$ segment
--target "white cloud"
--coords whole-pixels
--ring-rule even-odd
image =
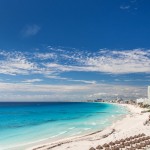
[[[60,93],[65,92],[75,91],[86,90],[90,88],[82,85],[57,85],[41,84],[33,84],[17,83],[8,83],[0,82],[0,91],[15,92],[19,91],[22,92],[55,92],[53,93],[58,92]]]
[[[40,60],[52,59],[56,59],[57,57],[57,55],[53,53],[36,53],[35,56],[37,58],[42,59]]]
[[[68,79],[68,81],[78,82],[81,83],[92,84],[96,84],[96,81],[92,80],[93,81],[89,80],[78,80]]]
[[[65,78],[55,75],[48,75],[44,77],[47,77],[45,78],[56,79],[63,80],[67,80],[69,78]]]
[[[41,29],[38,25],[34,24],[33,25],[29,25],[25,26],[21,32],[23,36],[24,37],[28,37],[36,35],[40,30]]]
[[[18,74],[30,74],[28,73],[36,68],[36,65],[33,63],[28,61],[28,59],[27,61],[25,57],[20,57],[22,56],[17,57],[15,56],[14,58],[8,57],[7,56],[6,60],[4,59],[0,61],[0,73],[5,74],[15,75]]]
[[[55,85],[49,84],[51,85],[43,84],[36,84],[36,85],[32,83],[31,84],[19,83],[8,83],[0,82],[0,100],[19,100],[17,101],[23,100],[27,100],[34,101],[38,100],[43,101],[60,101],[58,100],[65,101],[80,101],[90,99],[95,99],[99,98],[108,99],[113,99],[119,96],[125,99],[130,99],[130,98],[134,99],[140,97],[146,97],[147,95],[146,91],[147,93],[146,87],[129,86],[123,85],[119,85],[101,84],[97,84],[81,85],[71,84],[73,85]]]
[[[144,51],[139,49],[135,49],[135,50],[114,51],[106,52],[105,55],[101,55],[94,57],[86,58],[84,63],[87,68],[87,70],[102,72],[109,73],[117,74],[136,73],[150,73],[150,51]]]
[[[41,79],[30,79],[26,80],[22,81],[22,82],[29,83],[40,82],[44,80]]]
[[[19,75],[26,75],[29,80],[25,80],[19,83],[4,83],[7,82],[11,82],[11,80],[2,79],[0,83],[0,100],[6,99],[6,100],[18,98],[18,100],[26,100],[24,99],[36,100],[36,98],[40,100],[52,100],[56,99],[65,100],[82,100],[96,98],[104,98],[108,99],[115,98],[118,96],[126,98],[131,98],[142,97],[146,96],[146,87],[126,86],[106,84],[99,84],[94,80],[84,80],[84,78],[81,79],[69,78],[66,76],[62,77],[61,74],[65,72],[77,71],[80,72],[92,72],[107,73],[115,75],[121,74],[136,73],[147,73],[147,78],[150,73],[150,50],[139,49],[127,50],[111,50],[103,49],[96,52],[81,51],[77,50],[70,51],[59,49],[58,50],[54,49],[46,52],[32,52],[34,53],[17,51],[9,52],[4,50],[0,50],[0,74],[16,75],[16,80]],[[44,84],[39,81],[46,80],[46,78],[52,79],[63,80],[61,83],[67,83],[62,85],[57,82],[58,85]],[[34,77],[38,74],[41,79]],[[128,78],[123,80],[130,82]],[[136,77],[135,81],[139,81]],[[146,78],[144,81],[148,81]]]
[[[46,78],[54,79],[63,80],[74,82],[84,83],[89,84],[94,84],[97,82],[93,80],[77,80],[68,78],[64,78],[56,75],[49,75],[51,76],[46,76]]]
[[[59,74],[62,72],[80,71],[81,72],[99,72],[115,74],[141,73],[150,73],[150,50],[136,49],[132,49],[134,50],[120,50],[122,51],[114,50],[101,50],[97,53],[93,53],[85,51],[76,51],[72,52],[66,51],[51,53],[24,53],[20,52],[10,53],[3,51],[2,50],[0,54],[2,58],[3,57],[0,61],[0,73],[6,74],[10,74],[14,75],[19,74],[43,74],[41,75],[52,77],[54,73],[55,74]]]
[[[66,72],[73,71],[80,71],[93,72],[97,71],[98,72],[102,72],[116,74],[136,73],[146,73],[144,72],[150,73],[150,51],[148,50],[146,51],[138,49],[133,49],[135,50],[129,50],[119,51],[115,50],[109,51],[107,50],[103,51],[99,51],[95,57],[95,54],[88,56],[83,54],[82,57],[80,54],[77,60],[77,58],[76,58],[76,62],[72,65],[68,64],[48,63],[45,63],[46,68],[53,69],[51,70],[58,71]],[[75,59],[71,59],[74,61]]]

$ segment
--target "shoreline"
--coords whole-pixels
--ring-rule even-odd
[[[94,129],[90,128],[87,128],[91,130],[82,130],[84,131],[79,130],[78,132],[76,132],[70,136],[65,136],[65,135],[60,138],[59,137],[57,138],[57,134],[55,134],[56,139],[55,137],[54,139],[52,136],[50,136],[46,138],[40,139],[36,141],[32,141],[32,140],[28,142],[20,144],[18,143],[13,146],[11,146],[3,149],[8,150],[26,150],[30,149],[30,150],[32,149],[46,145],[52,144],[59,143],[63,142],[67,140],[68,141],[69,139],[69,141],[75,138],[86,137],[92,134],[96,134],[97,132],[101,132],[103,130],[107,127],[108,127],[118,120],[122,119],[123,116],[124,118],[127,112],[128,114],[128,110],[127,109],[122,107],[123,108],[118,107],[118,105],[116,104],[107,103],[107,104],[112,105],[117,105],[115,106],[116,110],[114,108],[114,112],[118,113],[118,112],[122,111],[124,112],[125,110],[125,113],[121,115],[116,116],[116,117],[113,115],[110,116],[110,124],[109,122],[109,124],[101,123],[105,125],[105,126],[101,127],[103,128],[96,126],[99,127]],[[99,124],[99,120],[98,119],[96,123],[95,122],[93,118],[89,123],[94,124],[95,126],[95,124]],[[108,122],[106,120],[109,120],[109,119],[107,119],[103,121],[105,121]],[[95,116],[97,118],[96,116],[98,116],[96,113]],[[97,103],[99,102],[94,102]],[[79,133],[80,132],[80,135]]]
[[[125,107],[129,110],[129,114],[125,115],[125,117],[120,120],[117,120],[111,125],[102,130],[101,130],[91,133],[84,135],[77,136],[68,138],[66,138],[53,142],[44,143],[36,146],[31,147],[25,150],[45,150],[49,149],[56,150],[67,150],[65,149],[71,150],[75,150],[79,149],[88,150],[90,147],[95,146],[99,144],[103,144],[107,142],[116,140],[120,139],[124,137],[130,136],[134,133],[136,134],[137,132],[132,132],[132,134],[130,132],[130,126],[126,127],[123,125],[126,124],[127,126],[128,122],[127,124],[128,120],[130,123],[138,120],[138,119],[142,121],[142,125],[140,122],[140,126],[142,126],[144,122],[147,118],[150,113],[145,113],[141,114],[141,111],[146,109],[140,108],[140,107],[128,104],[123,104],[111,103],[120,106]],[[126,129],[129,128],[129,131],[125,134],[124,132],[128,130]],[[149,130],[149,134],[147,135],[150,135],[150,127]],[[122,126],[123,128],[121,132],[121,130]],[[132,131],[133,131],[133,127],[132,126]]]

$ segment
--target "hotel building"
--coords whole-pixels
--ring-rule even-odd
[[[141,98],[136,100],[137,103],[141,103],[142,101],[142,103],[150,105],[150,86],[148,86],[148,98]]]
[[[148,98],[150,101],[150,86],[148,86]]]

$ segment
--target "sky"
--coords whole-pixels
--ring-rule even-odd
[[[134,99],[143,97],[147,97],[147,87],[150,83],[150,8],[150,0],[73,0],[1,0],[0,3],[0,101],[82,101],[99,98],[106,99],[115,99],[118,97],[125,99]]]

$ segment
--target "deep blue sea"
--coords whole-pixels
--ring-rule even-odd
[[[46,141],[53,141],[68,137],[76,136],[85,134],[93,132],[99,130],[101,130],[110,125],[116,120],[128,113],[128,111],[123,107],[117,105],[102,103],[91,103],[69,102],[63,102],[59,103],[51,102],[29,102],[31,103],[23,102],[19,103],[0,103],[0,150],[23,150],[28,147],[35,144]]]

